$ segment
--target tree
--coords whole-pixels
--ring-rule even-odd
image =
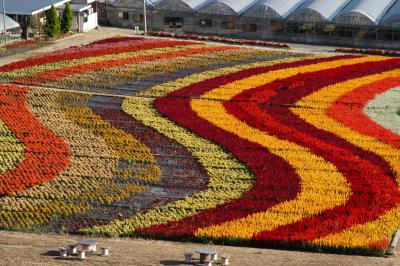
[[[60,32],[60,23],[57,12],[56,8],[52,4],[50,11],[49,9],[46,13],[46,23],[44,27],[45,34],[49,37],[53,38],[58,36]]]
[[[67,3],[63,12],[63,14],[61,26],[61,30],[63,33],[67,33],[71,31],[72,27],[72,23],[74,15],[73,11],[71,7],[70,3]]]
[[[32,16],[27,16],[25,20],[26,21],[24,21],[20,23],[22,31],[22,36],[24,36],[24,38],[28,38],[29,36],[29,32],[35,32],[37,29],[36,17]]]

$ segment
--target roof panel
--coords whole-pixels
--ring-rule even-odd
[[[41,12],[49,9],[53,5],[57,7],[67,2],[69,2],[72,0],[5,0],[5,6],[6,14],[29,15],[34,15]]]
[[[383,25],[392,25],[395,20],[397,21],[397,24],[400,20],[400,0],[398,1],[396,1],[396,2],[389,10],[381,20],[380,23]]]
[[[255,5],[260,6],[264,6],[266,11],[269,8],[271,8],[279,14],[282,18],[286,18],[289,15],[295,10],[302,4],[307,0],[288,0],[284,1],[280,0],[263,0],[263,1]]]
[[[9,17],[7,16],[5,16],[5,22],[6,30],[9,30],[20,27],[19,26],[19,24],[15,21]],[[0,13],[0,32],[3,32],[4,30],[4,18],[3,14]]]
[[[336,0],[332,1],[320,0],[308,0],[296,10],[292,13],[292,14],[300,12],[306,12],[307,10],[311,10],[319,14],[326,20],[331,20],[345,7],[353,0]]]
[[[202,7],[206,6],[220,3],[225,5],[232,9],[235,12],[240,15],[241,14],[261,0],[239,0],[241,1],[235,0],[214,0],[206,3],[207,4]]]
[[[378,24],[385,15],[390,8],[392,7],[396,0],[354,0],[349,4],[338,14],[337,18],[344,16],[351,13],[357,13],[362,15],[366,17],[371,20],[374,24]]]

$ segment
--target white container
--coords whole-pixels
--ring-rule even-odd
[[[87,259],[86,258],[86,254],[85,251],[82,251],[78,252],[78,259],[83,260]]]
[[[100,255],[105,256],[109,256],[109,248],[103,247],[102,249],[101,247],[102,254]]]

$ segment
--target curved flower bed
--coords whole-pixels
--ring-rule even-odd
[[[23,88],[16,85],[0,85],[0,229],[57,231],[62,230],[97,235],[120,236],[140,236],[156,238],[271,247],[300,248],[358,253],[384,253],[400,223],[400,146],[398,106],[400,81],[400,60],[382,56],[306,56],[229,46],[145,38],[116,37],[11,64],[0,68],[0,81],[45,86],[50,88]]]
[[[171,37],[187,39],[207,41],[213,41],[234,44],[254,45],[263,46],[274,47],[285,48],[289,48],[288,44],[287,43],[271,41],[257,40],[236,39],[232,38],[213,36],[206,36],[191,34],[185,34],[170,32],[162,32],[158,31],[160,32],[148,32],[149,35],[164,37]]]

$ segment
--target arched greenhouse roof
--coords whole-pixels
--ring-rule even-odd
[[[261,0],[213,0],[208,3],[202,7],[199,11],[206,13],[226,15],[240,15],[245,11],[250,8],[258,2]]]
[[[244,14],[249,17],[263,17],[281,19],[285,18],[298,8],[302,4],[307,0],[289,0],[285,1],[279,0],[262,0],[254,5],[254,6],[248,9]]]
[[[6,16],[0,13],[0,32],[2,32],[4,31],[4,27],[6,30],[6,31],[21,27],[20,26],[19,23],[15,21],[6,15]],[[5,22],[5,28],[4,26],[4,21]]]
[[[204,6],[205,5],[211,2],[213,0],[159,0],[157,1],[152,1],[154,2],[153,5],[157,6],[161,5],[166,7],[171,2],[179,2],[192,10],[197,10]]]
[[[388,11],[382,19],[381,18],[380,24],[384,26],[392,26],[396,24],[398,28],[399,26],[400,28],[400,0],[398,0]]]
[[[300,16],[309,14],[314,16],[318,16],[320,21],[332,21],[343,8],[344,8],[353,0],[337,0],[333,1],[319,0],[308,0],[303,4],[289,16],[289,19],[293,19],[295,20]]]
[[[335,19],[335,22],[349,24],[357,24],[378,25],[382,19],[391,7],[395,4],[396,0],[378,0],[380,1],[372,0],[354,0],[341,11]]]

